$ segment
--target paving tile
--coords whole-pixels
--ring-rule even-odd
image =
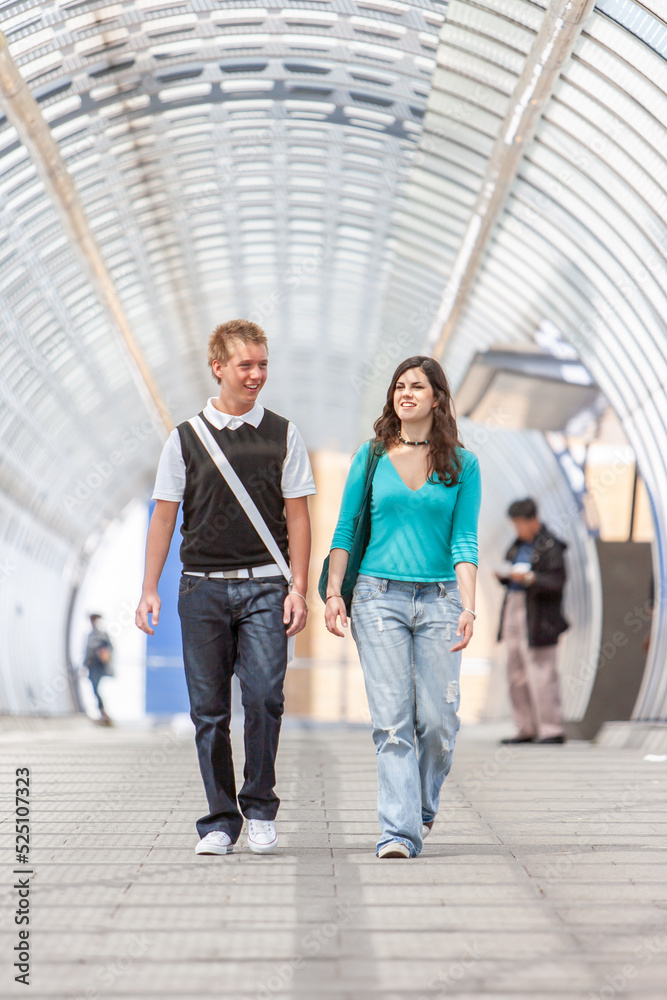
[[[192,742],[162,733],[55,731],[45,730],[2,737],[1,780],[10,781],[16,761],[33,768],[32,827],[34,840],[32,892],[34,957],[31,1000],[78,1000],[83,997],[176,1000],[222,997],[237,1000],[437,1000],[454,995],[483,1000],[604,1000],[606,988],[625,1000],[664,1000],[667,972],[667,788],[662,772],[644,762],[640,751],[570,743],[566,747],[502,749],[484,727],[462,731],[438,819],[419,860],[382,862],[373,855],[377,837],[375,752],[367,730],[285,726],[279,758],[280,850],[270,857],[254,856],[245,845],[245,832],[229,857],[196,857],[195,819],[206,810]],[[11,882],[0,886],[0,953],[3,997],[25,996],[25,988],[13,982],[10,958],[14,940]],[[11,862],[13,812],[5,807],[0,814],[0,853]],[[241,770],[242,752],[237,729],[234,734],[236,766]]]

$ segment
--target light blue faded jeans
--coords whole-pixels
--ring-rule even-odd
[[[461,652],[451,653],[462,605],[456,582],[414,583],[382,579],[360,575],[354,591],[351,620],[352,632],[359,651],[372,720],[378,767],[378,814],[381,830],[377,850],[390,841],[405,842],[414,858],[422,849],[422,823],[433,821],[438,810],[441,787],[451,767],[455,740],[460,724],[457,712],[460,703],[459,684]]]

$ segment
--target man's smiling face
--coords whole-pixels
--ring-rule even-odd
[[[226,365],[215,360],[212,364],[213,374],[220,379],[220,407],[226,412],[246,412],[251,409],[266,381],[268,373],[268,354],[266,348],[262,345],[247,343],[237,340],[234,345],[234,350]]]

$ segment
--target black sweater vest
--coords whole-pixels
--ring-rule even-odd
[[[189,422],[184,422],[177,427],[186,469],[186,482],[183,503],[182,541],[180,553],[184,571],[212,572],[264,565],[274,561],[246,514],[220,473]],[[288,541],[281,484],[283,464],[287,450],[288,420],[266,409],[258,428],[244,422],[237,430],[217,429],[204,417],[205,422],[253,500],[286,559],[288,560]]]

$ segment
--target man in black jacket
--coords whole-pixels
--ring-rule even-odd
[[[562,596],[566,577],[564,559],[565,544],[558,539],[540,522],[535,501],[529,498],[511,503],[508,512],[518,535],[505,556],[512,568],[506,575],[497,574],[500,581],[506,588],[498,638],[506,643],[509,688],[517,734],[500,742],[505,743],[523,743],[560,744],[565,742],[556,658],[558,636],[569,626],[562,613]]]

